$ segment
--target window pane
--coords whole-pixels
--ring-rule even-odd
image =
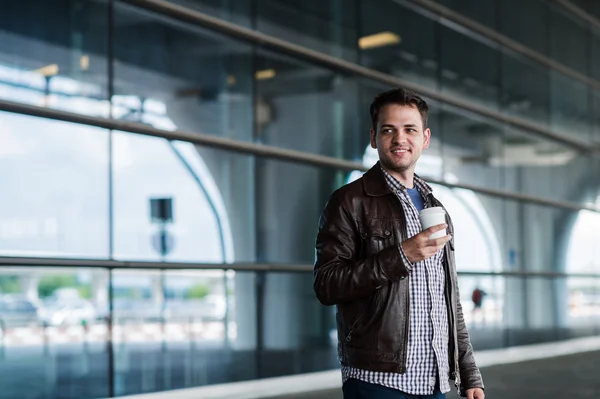
[[[116,270],[113,279],[114,304],[115,380],[115,394],[120,395],[133,394],[252,379],[258,377],[255,360],[256,352],[256,308],[253,273],[235,273],[218,270],[163,271],[147,270]]]
[[[171,123],[158,127],[217,135],[240,140],[252,140],[252,48],[206,30],[171,20],[158,17],[116,4],[115,19],[115,92],[122,100],[116,103],[113,112],[115,118],[136,121],[144,120],[143,116],[167,115]]]
[[[256,65],[257,71],[256,94],[256,117],[255,124],[257,141],[268,145],[340,158],[351,159],[355,157],[355,146],[358,134],[362,134],[368,139],[368,131],[360,133],[357,121],[357,110],[359,97],[357,79],[340,75],[328,70],[268,52],[262,51],[257,53]],[[360,112],[368,116],[368,107]]]
[[[600,142],[600,91],[595,89],[592,93],[592,109],[591,113],[592,123],[592,141],[596,144]]]
[[[220,152],[204,148],[197,148],[191,144],[116,132],[114,138],[114,169],[115,257],[127,259],[164,259],[172,261],[219,263],[238,261],[251,261],[253,257],[252,242],[253,238],[252,219],[253,162],[249,157]],[[166,220],[164,224],[152,217],[151,204],[152,199],[166,199],[171,201],[172,219]],[[162,240],[163,230],[166,238]]]
[[[503,145],[504,129],[502,125],[480,116],[459,111],[453,108],[445,106],[441,108],[440,122],[444,163],[444,178],[449,182],[454,183],[458,182],[466,184],[480,186],[497,189],[501,189],[505,163],[504,164],[505,149]]]
[[[516,41],[543,54],[550,54],[549,48],[548,33],[549,21],[548,4],[542,0],[530,0],[526,1],[499,1],[501,20],[501,32]]]
[[[505,286],[504,278],[500,277],[459,275],[460,299],[464,317],[474,349],[477,351],[489,348],[497,348],[504,346],[504,322],[503,318],[504,314]]]
[[[551,39],[551,52],[552,58],[564,65],[584,74],[588,74],[589,70],[589,44],[590,37],[589,24],[557,4],[550,3],[549,11],[551,24],[552,28],[549,31]]]
[[[67,399],[87,399],[109,396],[109,359],[107,343],[108,331],[104,312],[108,291],[108,271],[99,269],[32,267],[0,267],[0,321],[0,365],[2,398],[22,398],[59,397]]]
[[[403,78],[410,82],[436,88],[438,65],[436,50],[436,23],[420,14],[392,1],[379,2],[376,8],[369,1],[362,1],[361,21],[362,25],[361,37],[371,37],[375,35],[386,34],[382,36],[375,36],[374,42],[381,45],[364,46],[360,54],[360,63],[365,66],[379,71]]]
[[[454,0],[438,0],[439,3],[461,14],[482,24],[486,27],[497,30],[496,24],[497,20],[496,12],[498,8],[497,4],[497,0],[488,0],[484,2],[477,0],[462,0],[458,1]]]
[[[504,112],[513,115],[532,120],[537,123],[547,124],[549,121],[549,101],[550,97],[549,86],[549,71],[527,60],[512,54],[503,54],[502,61],[502,91],[501,100]]]
[[[252,23],[251,19],[252,15],[252,0],[246,0],[225,1],[221,0],[170,0],[172,2],[203,13],[246,27],[250,27]]]
[[[590,76],[596,80],[600,80],[600,29],[593,26],[591,33],[591,38],[592,42],[591,47],[591,52],[590,56],[591,60],[591,71]],[[600,5],[598,9],[600,11]]]
[[[566,210],[506,200],[505,210],[506,218],[505,253],[509,254],[511,270],[534,272],[551,272],[560,270],[562,245],[559,240],[564,227]],[[509,345],[548,341],[557,339],[558,309],[558,296],[554,280],[549,278],[534,277],[520,278],[507,278],[505,313],[509,330]]]
[[[440,25],[439,29],[441,62],[442,70],[440,78],[443,92],[454,97],[460,97],[469,101],[475,101],[490,108],[498,108],[498,101],[500,73],[500,53],[497,49],[476,41],[465,35],[450,28]]]
[[[591,143],[590,101],[590,89],[584,84],[559,73],[551,70],[550,77],[550,83],[551,91],[550,95],[551,117],[551,125],[554,130],[562,135],[587,143]]]
[[[41,106],[56,108],[80,113],[104,116],[108,115],[107,96],[107,33],[106,26],[108,8],[105,0],[89,2],[46,2],[38,3],[11,1],[4,3],[0,19],[0,98]]]
[[[356,8],[357,2],[353,1],[335,0],[324,2],[317,0],[306,0],[302,1],[290,0],[258,0],[256,5],[257,9],[256,29],[271,36],[297,44],[336,57],[356,62],[357,54],[357,26],[356,22],[357,12]]]
[[[3,170],[12,172],[0,174],[0,184],[3,188],[0,200],[0,251],[3,255],[71,257],[108,257],[109,224],[108,219],[108,132],[103,129],[16,114],[1,112],[2,126],[0,133],[0,164]]]
[[[263,368],[261,377],[272,377],[292,374],[330,370],[340,367],[337,358],[337,338],[335,320],[335,307],[324,307],[317,301],[313,288],[313,277],[311,273],[268,273],[264,281],[264,299],[263,316],[264,348],[260,357]]]
[[[330,169],[324,169],[306,165],[300,165],[271,160],[257,160],[257,174],[262,177],[256,181],[257,203],[257,235],[258,259],[263,262],[310,264],[314,263],[314,246],[319,217],[329,196],[338,185],[344,184],[347,173]]]

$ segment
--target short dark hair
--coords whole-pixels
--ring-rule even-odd
[[[398,88],[381,93],[375,97],[370,107],[370,112],[373,130],[377,131],[377,123],[380,110],[383,106],[390,104],[395,104],[403,106],[411,106],[416,108],[419,112],[421,116],[423,124],[423,131],[427,128],[428,109],[429,110],[427,103],[419,96],[415,92],[402,88]]]

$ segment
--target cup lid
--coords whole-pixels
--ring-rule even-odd
[[[422,216],[432,214],[444,214],[446,213],[443,207],[430,207],[430,208],[426,208],[420,211],[420,216]]]

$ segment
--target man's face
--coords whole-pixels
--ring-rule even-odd
[[[378,116],[377,131],[370,130],[371,146],[377,150],[381,164],[388,170],[401,173],[413,169],[423,150],[429,146],[431,131],[427,129],[423,130],[423,124],[421,116],[416,107],[393,104],[388,104],[381,108]]]

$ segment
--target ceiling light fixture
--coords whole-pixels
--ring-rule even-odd
[[[40,68],[33,71],[47,77],[53,76],[58,74],[59,70],[59,68],[57,64],[52,64]]]
[[[255,76],[256,80],[265,80],[274,78],[276,75],[276,71],[273,69],[267,69],[263,70],[260,70],[255,73]]]
[[[392,32],[387,31],[367,36],[361,37],[358,42],[359,48],[363,50],[368,49],[376,48],[400,43],[402,39],[398,35]]]
[[[80,65],[81,69],[85,71],[89,69],[90,60],[88,55],[82,55],[80,59]]]

